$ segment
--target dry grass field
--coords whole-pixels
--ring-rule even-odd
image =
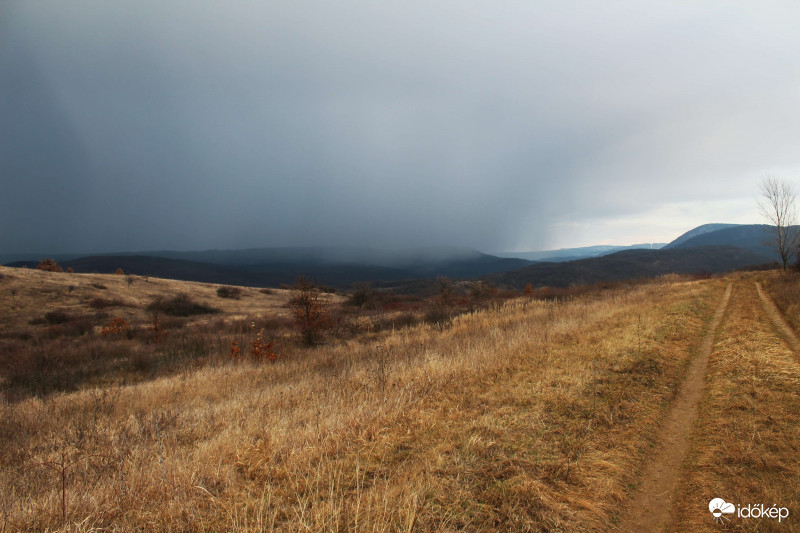
[[[270,294],[265,294],[254,288],[240,287],[240,298],[222,298],[217,295],[218,285],[112,274],[72,274],[47,272],[35,269],[17,269],[0,267],[0,294],[5,302],[9,302],[11,312],[4,315],[0,325],[0,335],[29,329],[30,321],[41,317],[45,311],[60,311],[68,314],[77,314],[89,310],[111,310],[114,316],[120,316],[132,323],[148,321],[145,308],[150,301],[165,294],[183,293],[222,311],[228,319],[247,318],[258,316],[286,316],[285,306],[290,290],[272,289]],[[207,322],[213,314],[193,318],[193,322]]]
[[[217,297],[216,286],[150,279],[128,284],[125,276],[60,274],[0,268],[0,295],[5,310],[0,323],[5,398],[0,408],[0,531],[613,531],[630,513],[649,512],[629,506],[658,442],[661,426],[728,284],[734,289],[710,359],[706,387],[671,520],[673,531],[717,530],[708,509],[709,494],[733,501],[787,505],[794,514],[778,527],[767,520],[733,519],[737,530],[797,530],[798,387],[800,380],[798,361],[763,313],[753,282],[760,280],[769,293],[776,282],[771,273],[702,280],[671,277],[551,300],[516,298],[439,323],[421,323],[330,337],[320,346],[306,348],[283,329],[275,328],[277,361],[228,358],[232,340],[252,341],[254,331],[286,315],[290,292],[246,289],[239,300]],[[94,298],[123,301],[95,323],[120,316],[137,329],[133,335],[103,336],[97,324],[74,336],[48,330],[60,324],[36,323],[52,310],[83,317]],[[146,307],[155,297],[180,293],[221,311],[187,318],[161,342],[151,341]],[[27,354],[44,369],[56,358],[56,369],[72,375],[68,383],[12,386],[14,364]],[[74,354],[90,375],[76,374],[57,350],[94,350],[90,364]],[[109,363],[129,360],[138,351],[148,352],[147,364]],[[329,296],[331,306],[339,306],[343,297]]]

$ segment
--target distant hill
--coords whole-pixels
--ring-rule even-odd
[[[597,257],[614,253],[624,250],[637,249],[661,249],[666,243],[643,243],[628,246],[606,245],[599,245],[584,247],[527,252],[499,252],[492,254],[499,257],[510,258],[517,258],[539,262],[543,261],[554,262],[562,262],[591,257]]]
[[[125,273],[190,281],[249,286],[275,286],[293,283],[297,276],[302,274],[320,283],[339,288],[344,288],[361,281],[399,281],[442,276],[454,278],[470,278],[520,268],[531,263],[525,260],[495,257],[472,250],[449,248],[430,248],[395,252],[365,249],[325,248],[282,248],[229,251],[182,252],[156,252],[162,256],[123,254],[92,256],[59,261],[63,268],[71,267],[77,272],[112,273],[121,267]],[[12,262],[8,266],[36,267],[37,261]]]
[[[767,256],[772,260],[779,260],[779,256],[772,243],[774,227],[767,225],[735,225],[714,231],[702,233],[682,240],[677,239],[665,247],[665,249],[677,249],[711,245],[723,245],[734,246]]]
[[[712,223],[708,224],[705,224],[692,229],[683,234],[669,243],[663,246],[664,249],[674,248],[689,240],[702,235],[725,229],[739,226],[738,224],[722,223]],[[724,243],[712,243],[715,244],[726,244]]]
[[[145,256],[132,255],[130,256],[92,256],[66,260],[59,263],[64,269],[71,268],[78,273],[114,273],[119,267],[127,274],[156,277],[169,279],[249,286],[263,286],[264,278],[240,269],[205,263]],[[7,264],[6,266],[35,268],[39,261],[20,261]]]
[[[774,253],[768,246],[760,244],[769,226],[746,226],[718,225],[727,227],[713,231],[695,231],[692,235],[686,234],[661,250],[641,249],[626,249],[612,253],[606,253],[611,247],[588,247],[577,253],[596,253],[600,256],[573,260],[534,262],[519,258],[503,258],[468,249],[443,247],[400,250],[325,247],[311,248],[269,248],[225,251],[219,250],[192,252],[149,252],[157,255],[123,254],[91,256],[61,260],[60,264],[77,272],[114,273],[119,267],[127,274],[200,282],[258,287],[272,287],[293,283],[297,276],[302,274],[322,284],[341,289],[350,288],[355,282],[372,282],[381,287],[422,293],[428,290],[432,280],[441,276],[456,279],[483,279],[499,285],[520,289],[529,283],[535,286],[559,286],[653,276],[666,273],[719,272],[774,261]],[[36,266],[38,260],[12,263],[7,266]]]
[[[559,287],[608,281],[616,281],[644,277],[650,277],[670,273],[697,273],[702,272],[717,273],[739,268],[771,262],[772,257],[732,246],[702,246],[685,248],[661,250],[627,250],[600,257],[557,263],[550,262],[534,264],[515,271],[485,276],[488,281],[519,290],[529,283],[535,287],[546,286]]]

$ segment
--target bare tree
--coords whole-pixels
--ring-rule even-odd
[[[784,271],[792,257],[796,255],[798,242],[800,238],[800,231],[797,225],[797,215],[795,205],[796,194],[793,186],[788,182],[773,176],[767,176],[759,183],[762,197],[759,202],[759,206],[761,213],[774,228],[774,237],[772,241],[780,255]]]
[[[295,321],[295,325],[299,331],[304,341],[309,347],[319,343],[324,333],[330,326],[330,316],[327,303],[321,297],[321,290],[301,274],[297,279],[294,286],[294,296],[288,303]]]

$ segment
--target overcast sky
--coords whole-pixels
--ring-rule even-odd
[[[1,1],[0,6],[0,250],[7,253],[222,248],[305,245],[408,246],[446,244],[495,251],[668,241],[697,225],[710,222],[761,223],[755,203],[758,179],[769,173],[800,183],[800,2],[652,2],[516,1],[225,1]]]

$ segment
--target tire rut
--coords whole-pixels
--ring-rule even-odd
[[[633,496],[629,508],[620,523],[618,531],[634,533],[663,531],[669,524],[671,517],[671,502],[677,486],[681,464],[690,449],[689,436],[698,414],[698,404],[704,392],[706,371],[709,357],[713,349],[716,333],[721,324],[732,293],[732,285],[728,284],[709,327],[704,337],[698,354],[691,362],[685,378],[658,437],[658,445],[649,464],[644,471],[641,485]]]
[[[780,333],[786,343],[796,354],[800,354],[800,340],[797,335],[791,327],[785,320],[782,314],[769,296],[762,288],[760,282],[755,283],[757,292],[762,303],[765,312],[772,323],[774,328]]]

